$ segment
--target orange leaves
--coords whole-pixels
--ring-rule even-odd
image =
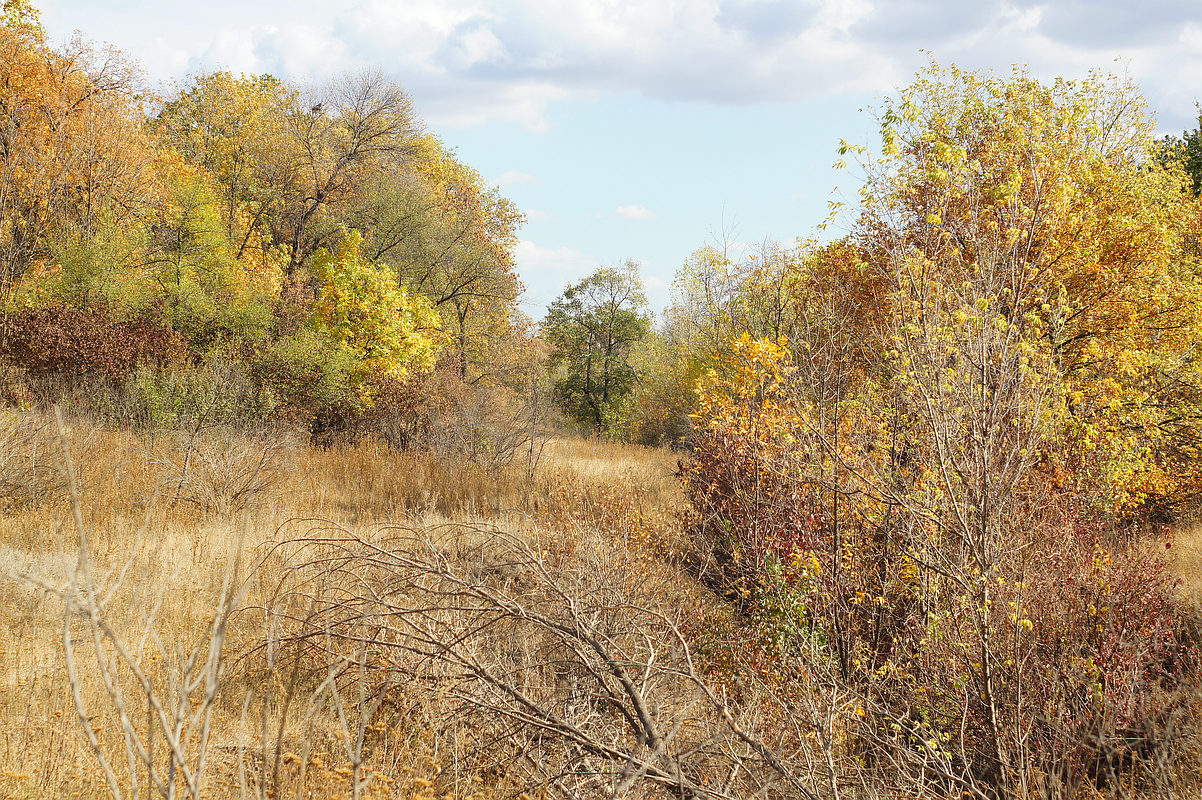
[[[51,235],[71,227],[91,233],[105,216],[125,217],[138,209],[150,177],[151,151],[138,123],[131,71],[120,57],[110,52],[98,53],[76,42],[62,53],[49,50],[34,23],[22,26],[0,26],[0,63],[5,64],[0,83],[0,293],[5,291],[36,261],[50,256],[54,246]],[[5,9],[20,16],[24,4],[13,4]]]
[[[744,334],[731,345],[730,351],[720,354],[717,367],[709,371],[698,383],[698,407],[693,419],[702,424],[713,424],[725,418],[730,410],[756,404],[760,413],[770,414],[782,412],[782,393],[787,377],[794,372],[782,343],[765,340],[754,340]]]

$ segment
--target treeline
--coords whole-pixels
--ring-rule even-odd
[[[0,36],[0,287],[6,400],[19,405],[64,397],[119,424],[152,425],[216,421],[303,424],[320,438],[369,430],[404,445],[452,418],[488,428],[487,416],[527,415],[522,406],[537,381],[538,345],[516,302],[522,289],[512,262],[521,213],[421,125],[407,93],[378,72],[346,76],[319,87],[298,87],[269,76],[200,75],[169,98],[145,94],[124,55],[79,41],[57,50],[49,45],[33,8],[21,0],[6,0]]]

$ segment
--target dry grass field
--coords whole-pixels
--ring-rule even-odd
[[[538,455],[498,472],[368,444],[321,450],[281,432],[255,440],[233,434],[148,438],[67,421],[65,440],[77,474],[78,504],[89,562],[80,562],[80,537],[54,420],[43,416],[7,413],[0,421],[4,503],[0,519],[0,797],[108,797],[111,788],[125,796],[288,797],[487,797],[505,787],[507,776],[470,774],[455,749],[470,746],[471,731],[452,730],[435,690],[392,678],[385,703],[344,696],[340,680],[321,681],[349,667],[332,648],[313,663],[292,660],[292,685],[283,673],[284,653],[267,651],[285,639],[268,609],[287,583],[291,564],[285,542],[329,531],[367,541],[386,529],[437,530],[454,523],[474,532],[486,553],[493,535],[573,552],[587,540],[607,551],[606,568],[648,574],[662,568],[674,533],[679,501],[673,453],[596,442],[550,441]],[[680,583],[665,572],[662,586]]]

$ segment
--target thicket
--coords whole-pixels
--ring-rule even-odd
[[[753,619],[775,652],[774,667],[849,695],[857,710],[846,731],[848,748],[866,766],[917,791],[942,796],[1014,797],[1176,792],[1175,777],[1197,771],[1197,627],[1164,560],[1174,524],[1188,523],[1197,509],[1202,400],[1196,344],[1202,334],[1202,276],[1194,245],[1197,204],[1179,163],[1158,147],[1143,103],[1128,85],[1099,78],[1041,84],[1020,71],[1006,78],[934,66],[881,110],[882,154],[844,145],[866,174],[859,216],[850,236],[835,244],[773,252],[739,269],[703,251],[686,277],[685,328],[705,369],[693,408],[692,457],[683,466],[701,577]],[[719,313],[687,315],[702,299]]]

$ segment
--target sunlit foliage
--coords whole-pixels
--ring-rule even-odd
[[[882,153],[850,147],[866,173],[860,216],[849,239],[785,264],[779,278],[750,270],[731,285],[729,267],[703,252],[706,281],[691,280],[715,316],[697,326],[717,353],[698,388],[694,458],[682,468],[696,517],[690,533],[710,558],[703,576],[761,621],[783,660],[860,698],[864,747],[905,774],[939,765],[929,780],[947,794],[1057,792],[1083,774],[1117,782],[1118,760],[1137,772],[1147,753],[1173,744],[1163,724],[1195,662],[1177,627],[1181,612],[1162,561],[1137,533],[1197,506],[1200,406],[1194,344],[1202,333],[1202,283],[1188,241],[1194,203],[1176,166],[1159,162],[1143,103],[1128,84],[1099,77],[1043,85],[1021,71],[1005,78],[933,66],[881,110]]]

